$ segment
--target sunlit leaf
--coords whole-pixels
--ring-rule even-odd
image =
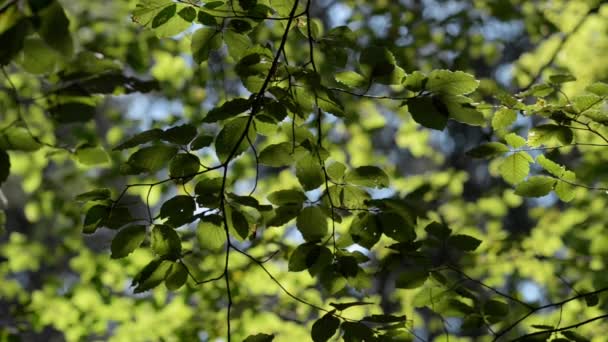
[[[556,182],[555,178],[544,176],[532,176],[527,180],[523,182],[518,184],[515,190],[516,194],[521,196],[534,197],[540,197],[548,194],[552,190],[554,185]]]
[[[153,251],[158,255],[170,259],[176,259],[180,257],[182,247],[180,238],[176,231],[172,228],[166,225],[156,225],[152,228],[151,235],[151,244]]]

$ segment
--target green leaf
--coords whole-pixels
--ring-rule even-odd
[[[195,189],[195,193],[197,196],[196,200],[198,204],[205,207],[212,208],[218,208],[220,203],[220,199],[222,187],[223,180],[222,177],[208,178],[204,177],[196,184]]]
[[[160,10],[154,17],[152,21],[151,26],[153,29],[165,24],[174,16],[175,16],[177,9],[177,4],[174,3]]]
[[[573,75],[569,74],[557,74],[549,76],[549,79],[550,83],[556,84],[560,84],[570,82],[576,81],[576,79]]]
[[[181,255],[182,246],[180,237],[174,229],[166,225],[155,225],[151,232],[151,246],[154,252],[161,257],[174,260],[179,258]]]
[[[165,145],[157,145],[153,146],[142,148],[131,155],[126,163],[133,168],[136,173],[146,172],[150,172],[150,173],[158,171],[168,165],[170,160],[174,157],[178,150],[176,147]]]
[[[238,156],[249,147],[249,143],[246,137],[242,137],[245,135],[249,118],[245,117],[238,117],[226,123],[217,136],[215,144],[216,153],[220,161],[225,162],[230,158],[234,158]],[[249,125],[247,135],[252,144],[255,142],[256,134],[255,128],[251,125]],[[237,146],[240,140],[240,145]]]
[[[529,164],[532,162],[532,158],[525,152],[521,151],[508,156],[505,158],[499,166],[499,171],[504,180],[509,183],[513,185],[519,183],[525,179],[528,174],[530,170]]]
[[[248,336],[243,342],[272,342],[275,336],[273,334],[269,334],[259,333],[257,334]]]
[[[227,220],[228,226],[230,231],[237,234],[237,237],[240,237],[240,239],[244,240],[248,237],[250,233],[250,229],[249,224],[246,218],[237,208],[230,206],[226,206],[227,210],[226,209]]]
[[[62,7],[58,1],[53,1],[52,4],[38,12],[39,21],[38,32],[39,34],[46,44],[60,53],[65,57],[71,57],[73,53],[73,43],[69,28],[69,21]]]
[[[377,217],[376,224],[379,225],[384,234],[389,237],[397,241],[402,242],[411,242],[415,240],[416,234],[413,226],[409,223],[406,220],[402,215],[394,212],[386,211],[382,211]]]
[[[515,133],[510,133],[504,136],[505,140],[505,141],[511,146],[515,148],[519,148],[525,145],[526,144],[526,140],[522,137],[518,135]]]
[[[374,334],[372,329],[368,327],[364,324],[360,322],[352,322],[344,321],[341,326],[344,332],[343,336],[344,342],[374,341]]]
[[[603,98],[594,94],[588,94],[583,94],[572,97],[571,101],[573,105],[574,109],[577,113],[585,113],[591,109],[603,103]]]
[[[541,197],[546,195],[552,190],[554,185],[557,182],[554,178],[546,176],[532,176],[527,180],[523,182],[518,184],[515,190],[515,193],[521,196],[532,197]]]
[[[429,276],[429,271],[424,268],[406,268],[398,277],[395,284],[395,288],[406,289],[412,289],[420,287],[424,285]]]
[[[110,159],[107,153],[102,147],[98,146],[93,146],[83,145],[85,146],[78,147],[75,152],[76,159],[82,164],[87,165],[93,165],[106,164],[110,162]]]
[[[57,122],[63,124],[75,123],[80,122],[86,122],[93,119],[95,115],[96,111],[96,106],[88,103],[78,102],[67,102],[50,107],[48,110],[52,118]]]
[[[475,250],[478,248],[482,241],[475,238],[471,236],[462,234],[453,235],[449,236],[447,242],[449,246],[457,249],[463,251],[470,252]]]
[[[11,61],[22,49],[24,44],[24,40],[30,28],[29,20],[22,18],[14,25],[4,32],[0,32],[0,46],[3,46],[0,50],[0,65],[3,66],[8,65]]]
[[[259,156],[259,160],[260,164],[267,165],[273,167],[280,167],[287,166],[291,165],[294,161],[292,150],[292,144],[287,142],[277,144],[269,145],[260,152]]]
[[[333,262],[333,256],[330,250],[326,247],[309,243],[305,243],[297,247],[292,253],[289,259],[288,268],[289,272],[300,272],[308,269],[310,274],[314,275]]]
[[[164,131],[161,135],[161,139],[168,142],[181,145],[188,145],[197,134],[197,131],[195,127],[190,124],[183,124],[185,125],[176,126],[168,129]]]
[[[567,182],[574,182],[576,179],[576,175],[571,171],[565,171],[561,178],[564,180],[558,180],[555,187],[555,191],[558,196],[562,201],[567,202],[571,201],[575,196],[575,186]]]
[[[61,57],[56,51],[52,49],[41,39],[37,37],[30,37],[25,39],[23,48],[23,52],[18,59],[18,63],[27,71],[34,74],[42,74],[50,72],[54,70],[56,64],[60,61]]]
[[[517,117],[517,114],[515,110],[508,108],[502,107],[497,111],[496,111],[492,119],[492,127],[497,130],[505,129],[514,123]]]
[[[359,301],[353,301],[355,302],[335,303],[330,303],[329,305],[333,307],[337,310],[339,311],[343,311],[349,308],[357,306],[372,305],[375,303]]]
[[[250,109],[252,104],[251,99],[239,98],[235,98],[224,103],[220,106],[215,108],[208,112],[202,122],[214,122],[231,118],[236,116]]]
[[[148,130],[140,133],[128,139],[117,146],[112,150],[121,150],[134,147],[143,144],[154,141],[159,141],[163,133],[161,129],[156,128],[154,129]]]
[[[113,239],[111,245],[111,258],[115,259],[125,257],[139,247],[144,240],[146,235],[146,226],[140,225],[132,225],[121,229],[118,233]]]
[[[357,73],[353,71],[345,71],[337,73],[335,77],[336,81],[345,85],[352,88],[364,87],[368,84],[368,80],[364,76]]]
[[[312,340],[315,342],[324,342],[329,340],[333,336],[334,336],[340,325],[340,319],[334,316],[332,312],[329,312],[316,321],[315,322],[312,327],[311,334]]]
[[[361,213],[352,220],[350,227],[349,232],[354,243],[356,243],[361,246],[370,249],[380,240],[382,233],[382,227],[379,227],[376,221],[376,217],[370,215],[366,213]]]
[[[106,188],[98,188],[100,189],[96,189],[77,195],[75,199],[78,201],[84,202],[89,201],[106,200],[110,199],[111,195],[111,193],[110,189]]]
[[[547,171],[556,177],[562,177],[565,171],[565,167],[560,165],[549,159],[543,155],[539,155],[536,160],[537,163]]]
[[[298,216],[296,226],[306,241],[314,241],[322,239],[328,232],[327,218],[321,209],[316,206],[311,207],[307,207],[303,209]]]
[[[161,38],[173,36],[187,29],[192,23],[182,15],[176,15],[188,6],[181,4],[177,4],[170,0],[140,0],[133,12],[132,20],[140,25],[151,28],[157,36]]]
[[[229,29],[224,31],[223,35],[224,41],[226,44],[230,55],[235,61],[239,61],[243,56],[243,55],[253,44],[251,40],[247,35],[240,33],[234,31]]]
[[[188,272],[185,266],[181,262],[177,262],[172,264],[171,268],[167,272],[165,282],[166,288],[172,291],[177,290],[185,284],[188,278]]]
[[[591,341],[587,338],[583,336],[578,333],[571,330],[567,330],[569,331],[561,331],[561,334],[572,341],[577,342],[589,342]]]
[[[586,91],[594,94],[601,97],[605,97],[608,96],[608,84],[606,83],[601,82],[597,82],[590,85],[585,88]]]
[[[507,316],[509,312],[509,305],[501,301],[491,299],[491,300],[486,301],[486,302],[483,307],[483,310],[484,314],[488,315],[502,317],[500,318]]]
[[[374,314],[374,315],[363,317],[362,321],[375,323],[382,324],[397,323],[406,321],[406,316],[404,315],[400,316],[388,315],[383,315],[385,314],[380,315]]]
[[[200,161],[197,156],[192,154],[181,153],[176,155],[171,161],[169,167],[169,173],[170,177],[175,178],[192,177],[199,171],[200,165]]]
[[[343,164],[339,162],[332,162],[332,163],[327,166],[326,165],[326,170],[329,177],[334,180],[337,181],[341,179],[344,175],[346,170],[346,166]]]
[[[300,205],[307,200],[306,196],[302,191],[295,189],[288,190],[282,190],[276,191],[268,195],[268,201],[273,204],[277,205],[281,205],[292,204]]]
[[[443,224],[441,224],[436,222],[432,222],[425,227],[425,231],[430,235],[435,237],[441,240],[443,240],[447,238],[451,235],[452,231],[452,230]]]
[[[599,302],[599,296],[596,294],[589,294],[584,297],[587,307],[592,307],[596,306]]]
[[[366,201],[370,200],[370,195],[365,191],[359,187],[350,185],[342,186],[335,185],[329,187],[328,196],[323,197],[324,203],[329,207],[328,197],[330,196],[334,205],[337,206],[347,208],[362,208],[366,206]]]
[[[462,123],[470,125],[478,125],[476,126],[484,125],[486,121],[482,113],[476,109],[476,107],[472,104],[472,100],[463,96],[444,96],[440,98],[443,105],[449,114],[450,118]]]
[[[0,149],[5,150],[9,150],[24,151],[29,152],[38,150],[41,146],[29,133],[26,128],[18,127],[14,127],[6,130],[0,131]]]
[[[308,255],[311,251],[316,245],[305,243],[298,246],[291,254],[289,258],[288,267],[289,272],[298,272],[303,271],[307,269],[313,265],[307,263]]]
[[[426,84],[426,89],[432,92],[450,95],[461,95],[468,94],[476,90],[479,85],[479,81],[475,80],[474,76],[460,71],[453,72],[448,70],[433,70],[428,76],[428,80]]]
[[[0,185],[6,181],[10,173],[10,169],[11,165],[10,161],[10,157],[7,152],[1,149],[0,150]]]
[[[347,172],[344,178],[346,182],[361,186],[376,188],[385,188],[389,186],[389,178],[387,174],[381,169],[377,167],[373,166],[363,166],[354,169]]]
[[[201,10],[199,10],[197,17],[198,22],[199,22],[204,25],[213,27],[218,25],[218,19],[209,13],[205,11]]]
[[[416,122],[425,127],[437,130],[443,130],[447,124],[448,118],[447,110],[436,98],[430,97],[419,97],[407,100],[408,111]]]
[[[296,161],[296,175],[298,179],[304,190],[308,191],[313,190],[317,188],[323,184],[325,180],[324,175],[321,169],[318,158],[311,153],[308,153]]]
[[[474,158],[485,158],[487,159],[502,155],[507,152],[509,152],[509,148],[505,145],[501,143],[497,142],[491,142],[489,143],[483,144],[472,149],[466,152],[466,154]]]
[[[101,225],[102,221],[106,219],[109,215],[110,211],[110,207],[104,205],[98,204],[88,209],[87,213],[86,213],[83,225],[83,232],[86,234],[90,234],[94,233],[97,228]]]
[[[301,210],[301,205],[287,204],[289,205],[283,205],[275,209],[274,214],[267,222],[267,226],[271,227],[276,226],[281,226],[287,223],[293,219],[297,217]]]
[[[192,38],[191,49],[194,60],[197,64],[199,64],[207,60],[211,51],[216,50],[220,48],[222,43],[222,36],[217,30],[209,28],[200,28],[193,34]]]
[[[420,92],[424,90],[428,81],[428,79],[426,75],[419,71],[415,71],[408,75],[402,82],[404,87],[411,91],[416,92]]]
[[[530,326],[533,328],[543,330],[553,330],[554,328],[555,327],[548,325],[534,324]]]
[[[196,9],[194,7],[188,6],[179,11],[178,14],[180,17],[189,22],[193,22],[197,15]]]
[[[537,126],[531,129],[528,134],[528,144],[533,147],[539,146],[543,144],[547,144],[555,139],[560,143],[566,145],[571,143],[573,139],[573,133],[571,129],[567,127],[550,124],[543,125]]]
[[[212,135],[205,134],[201,134],[192,141],[190,145],[190,149],[195,151],[211,145],[212,144],[215,137]]]
[[[135,293],[140,293],[151,289],[157,286],[162,283],[165,279],[168,272],[173,264],[173,262],[166,260],[154,259],[143,268],[133,279],[132,286],[136,286],[134,290]]]
[[[193,214],[196,208],[196,205],[192,197],[185,195],[178,195],[164,202],[160,209],[160,219],[168,219],[165,223],[175,228],[177,228],[193,221]]]
[[[222,217],[218,215],[208,215],[201,218],[197,228],[197,236],[201,247],[209,249],[216,251],[222,248],[226,242],[226,234],[224,229],[222,226]]]

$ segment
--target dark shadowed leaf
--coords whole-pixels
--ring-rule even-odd
[[[141,245],[145,238],[146,232],[146,226],[140,225],[132,225],[121,229],[118,233],[113,239],[111,245],[111,258],[122,258],[126,256],[132,252]]]
[[[411,289],[421,287],[425,282],[429,276],[429,271],[424,268],[406,268],[397,278],[395,286],[402,289]]]
[[[190,124],[183,124],[185,125],[176,126],[168,129],[164,131],[161,135],[161,139],[168,142],[181,145],[188,145],[197,134],[197,131],[195,127]]]
[[[121,150],[134,147],[143,144],[154,141],[158,141],[161,137],[164,132],[160,129],[152,129],[140,133],[130,138],[123,142],[119,145],[114,148],[114,150]]]
[[[238,117],[226,123],[223,128],[216,137],[215,146],[216,152],[219,159],[224,162],[230,157],[231,158],[237,157],[249,147],[249,141],[254,144],[256,136],[256,132],[254,126],[248,124],[249,119],[245,117]]]
[[[106,188],[98,188],[100,189],[96,189],[77,195],[75,199],[78,201],[86,202],[87,201],[108,200],[111,196],[111,192],[110,189]]]
[[[362,166],[347,172],[344,178],[345,181],[356,185],[368,187],[379,188],[385,188],[389,186],[389,178],[387,174],[381,169],[377,167],[373,166]]]
[[[166,224],[176,228],[193,221],[193,215],[196,205],[192,197],[185,195],[178,195],[168,200],[161,206],[160,213],[160,219],[167,219]]]
[[[200,161],[197,156],[192,154],[181,153],[176,155],[171,161],[169,167],[169,173],[171,177],[176,178],[188,177],[192,177],[199,171],[200,165]]]
[[[10,173],[10,158],[7,152],[1,149],[0,150],[0,185],[6,181]]]
[[[168,271],[165,280],[165,284],[168,289],[173,291],[177,290],[185,284],[188,278],[188,273],[186,267],[180,262],[175,262]]]
[[[269,342],[273,341],[274,337],[274,335],[270,334],[259,333],[254,335],[250,335],[242,341],[245,342]]]
[[[329,312],[316,321],[315,322],[312,327],[311,334],[312,340],[315,342],[324,342],[329,340],[335,334],[338,329],[340,325],[340,319],[334,316],[332,312]]]
[[[462,251],[472,251],[476,250],[479,245],[480,245],[482,241],[468,235],[459,234],[457,235],[451,235],[448,239],[448,245]]]
[[[502,155],[510,150],[506,145],[498,142],[491,142],[489,143],[483,144],[472,149],[467,152],[467,156],[468,155],[474,158],[491,158]]]
[[[429,97],[420,97],[407,100],[408,111],[416,122],[425,127],[438,130],[443,130],[447,124],[448,117],[447,109],[436,99]]]
[[[171,261],[158,259],[154,259],[143,268],[134,278],[131,285],[135,286],[134,293],[140,293],[149,290],[159,285],[164,281],[167,274],[173,264]]]
[[[368,305],[372,305],[375,303],[359,301],[353,301],[355,302],[335,303],[330,303],[330,305],[339,311],[343,311],[351,307],[357,306]]]
[[[59,104],[52,107],[48,109],[49,112],[52,118],[59,123],[65,124],[69,123],[84,122],[91,120],[94,116],[96,111],[96,107],[92,105],[84,103],[78,102],[69,102],[67,103]]]

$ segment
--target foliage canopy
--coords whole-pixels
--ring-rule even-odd
[[[3,232],[0,242],[0,339],[5,340],[101,340],[120,341],[181,340],[308,341],[603,341],[608,331],[608,278],[603,270],[608,248],[606,233],[608,133],[608,6],[599,0],[563,1],[455,1],[252,0],[224,1],[172,0],[88,1],[40,0],[6,0],[0,3],[0,222]]]

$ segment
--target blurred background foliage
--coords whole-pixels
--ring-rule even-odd
[[[165,128],[187,122],[200,123],[209,109],[230,98],[248,95],[234,69],[236,53],[224,48],[213,50],[199,66],[190,54],[191,28],[167,38],[132,21],[138,0],[116,1],[59,1],[67,16],[72,40],[56,50],[36,36],[27,36],[21,49],[6,62],[0,81],[0,129],[4,133],[27,129],[39,140],[27,142],[35,147],[10,152],[10,177],[2,184],[0,254],[0,339],[29,341],[94,340],[125,341],[182,341],[222,339],[226,331],[224,281],[196,286],[193,281],[173,292],[162,286],[136,295],[130,286],[132,278],[154,257],[148,249],[138,249],[126,259],[111,259],[109,249],[115,231],[101,229],[91,235],[83,235],[83,214],[90,204],[75,201],[76,194],[104,186],[118,195],[127,184],[158,181],[154,175],[123,176],[118,167],[127,157],[111,149],[131,135],[151,128]],[[499,176],[498,163],[469,158],[464,151],[509,133],[492,130],[492,109],[482,111],[487,123],[474,127],[450,120],[444,131],[427,130],[414,121],[400,101],[353,96],[340,92],[345,114],[340,120],[332,116],[324,124],[328,131],[326,148],[333,159],[353,166],[374,165],[382,167],[391,177],[391,187],[374,196],[409,195],[427,207],[429,219],[418,222],[417,230],[432,220],[448,224],[455,233],[471,235],[483,241],[478,250],[459,261],[460,270],[468,276],[527,302],[542,305],[608,286],[604,263],[608,254],[606,192],[582,187],[573,188],[574,198],[566,204],[552,194],[539,198],[521,198]],[[407,74],[443,69],[462,70],[482,81],[474,96],[477,101],[491,103],[497,93],[515,94],[532,82],[541,82],[554,73],[570,73],[577,78],[560,89],[568,97],[580,95],[589,83],[608,80],[608,6],[596,1],[438,1],[378,1],[313,0],[310,11],[319,36],[335,27],[347,24],[355,37],[353,42],[328,42],[317,47],[319,73],[329,80],[342,69],[328,61],[343,58],[339,44],[386,47],[393,52],[396,62]],[[305,273],[288,272],[287,260],[301,240],[292,223],[283,228],[267,228],[248,247],[248,253],[260,258],[278,252],[265,266],[288,291],[316,305],[362,299],[380,305],[349,308],[348,317],[397,312],[407,316],[407,332],[398,339],[437,341],[449,341],[492,340],[491,334],[462,326],[468,315],[453,312],[442,299],[441,285],[431,278],[416,290],[395,289],[394,282],[402,271],[399,267],[384,267],[376,261],[386,259],[390,240],[383,236],[367,268],[380,274],[337,294],[322,290],[316,279]],[[310,328],[321,313],[288,297],[247,257],[234,253],[230,262],[233,298],[232,331],[235,341],[256,333],[274,333],[275,341],[310,340]],[[608,180],[607,148],[572,148],[558,150],[555,159],[575,172],[580,183],[593,187]],[[566,326],[606,312],[605,296],[600,295],[599,305],[589,306],[583,299],[532,314],[509,338],[533,331],[532,324]],[[166,199],[195,190],[168,182],[155,187],[148,195],[146,186],[129,188],[122,200],[130,203],[133,216],[146,217],[146,197],[156,213]],[[221,243],[183,258],[199,280],[221,274],[224,256]],[[265,194],[299,185],[293,170],[261,168],[256,193]],[[256,175],[254,156],[245,153],[230,171],[238,193],[248,192]],[[90,115],[90,121],[59,122],[50,109],[68,94],[80,102],[76,115]],[[270,45],[281,39],[285,23],[268,21],[249,33],[252,41]],[[11,26],[12,9],[26,2],[5,0],[0,6],[0,29],[4,34]],[[301,36],[288,39],[284,52],[297,62],[307,59]],[[598,322],[575,330],[593,341],[604,341],[608,325]],[[525,135],[539,118],[520,115],[510,131]],[[196,242],[196,224],[191,224],[183,230],[183,249],[193,249]],[[292,134],[287,124],[277,134],[268,134],[262,146],[283,141]],[[401,94],[403,87],[375,85],[369,93]],[[204,166],[217,163],[212,149],[202,149],[199,155]],[[121,75],[119,84],[92,81],[99,74]],[[526,313],[526,308],[511,302],[510,321]],[[576,141],[595,141],[590,131],[574,131]],[[335,226],[338,232],[347,232],[352,216]],[[217,134],[217,127],[201,125],[211,135]],[[90,146],[101,150],[74,153]],[[303,31],[306,22],[296,21],[295,26]],[[443,316],[434,313],[446,304]],[[486,299],[497,295],[488,289]],[[560,101],[556,95],[546,101]]]

